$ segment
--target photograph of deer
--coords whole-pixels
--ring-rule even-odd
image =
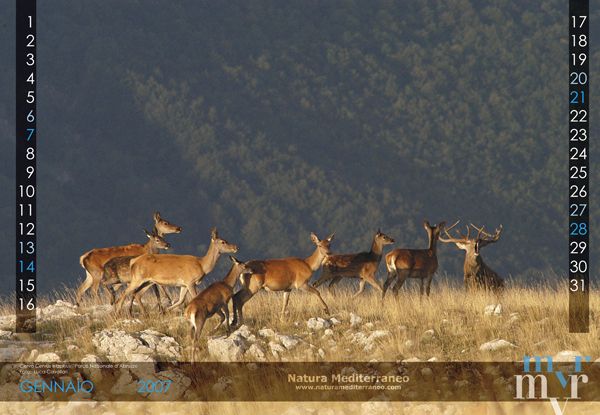
[[[76,295],[76,304],[79,305],[82,297],[91,286],[94,297],[98,300],[98,289],[102,280],[103,268],[106,262],[115,257],[128,256],[137,256],[145,254],[147,249],[146,245],[138,244],[130,244],[128,245],[93,249],[87,252],[80,257],[80,264],[86,272],[86,277],[83,283],[78,287]],[[160,216],[160,212],[155,212],[153,216],[154,222],[153,233],[163,238],[167,234],[180,233],[182,228],[172,224]],[[110,291],[108,295],[113,295]]]
[[[252,274],[241,277],[242,289],[233,296],[233,325],[241,324],[243,320],[243,306],[248,301],[261,289],[268,291],[283,291],[283,304],[281,312],[281,319],[285,315],[290,293],[293,288],[308,292],[316,296],[322,304],[325,313],[329,315],[329,310],[318,290],[309,284],[309,280],[314,272],[320,268],[326,256],[330,254],[330,246],[334,233],[321,241],[315,234],[311,233],[311,240],[316,246],[315,251],[308,257],[304,259],[295,257],[251,261],[247,264],[254,270]]]
[[[492,235],[484,231],[484,227],[479,228],[472,224],[470,226],[466,226],[467,232],[466,237],[457,231],[457,237],[451,236],[448,231],[449,229],[444,232],[447,237],[440,237],[440,241],[446,243],[453,243],[460,249],[465,250],[465,256],[463,268],[464,274],[464,283],[466,291],[471,291],[477,289],[482,289],[494,291],[501,291],[505,285],[503,279],[484,262],[480,254],[480,249],[499,240],[503,228],[501,224]],[[471,227],[477,231],[477,235],[474,238],[470,238],[470,231]]]
[[[111,295],[110,305],[114,304],[116,291],[115,286],[119,287],[126,285],[131,281],[130,261],[137,256],[125,256],[113,258],[106,262],[103,268],[103,273],[101,282]],[[166,242],[163,238],[155,234],[144,230],[149,240],[146,245],[146,250],[145,254],[158,254],[161,249],[165,250],[170,248],[170,244]],[[155,293],[158,303],[158,308],[162,310],[161,295],[171,301],[170,297],[163,287],[153,284],[151,286]],[[142,311],[146,314],[145,308],[141,300],[144,292],[142,289],[135,297]],[[132,296],[129,309],[131,315],[131,310],[133,305],[134,296]]]
[[[190,255],[162,254],[161,255],[145,254],[131,260],[131,281],[116,303],[116,310],[120,312],[124,300],[130,295],[135,295],[146,286],[153,284],[157,284],[165,286],[180,286],[180,296],[177,302],[169,306],[167,310],[171,310],[181,305],[184,301],[187,293],[193,298],[197,295],[196,286],[204,276],[214,269],[221,254],[237,252],[238,247],[219,237],[217,230],[213,228],[211,232],[211,240],[205,256],[201,257]]]
[[[332,286],[343,278],[360,278],[359,287],[353,298],[359,295],[364,291],[365,285],[367,283],[382,293],[383,291],[380,283],[376,280],[376,275],[383,252],[384,245],[394,244],[394,240],[390,237],[378,230],[375,234],[369,251],[352,254],[328,255],[323,263],[322,273],[318,280],[312,285],[316,288],[328,281],[330,290]]]
[[[204,325],[207,319],[216,314],[218,315],[220,319],[217,325],[210,333],[211,334],[217,331],[224,321],[226,325],[227,336],[230,334],[229,313],[229,303],[233,294],[233,290],[238,278],[242,275],[252,273],[252,269],[248,265],[248,263],[241,262],[231,255],[232,265],[228,273],[222,281],[218,281],[210,285],[194,298],[191,301],[184,310],[184,317],[191,323],[192,353],[191,359],[194,360],[196,346]]]
[[[427,249],[395,249],[389,252],[386,256],[386,266],[388,273],[382,292],[382,298],[384,298],[386,292],[395,281],[395,285],[392,288],[395,295],[405,282],[407,278],[415,278],[420,280],[420,294],[422,297],[424,290],[424,283],[426,279],[426,292],[428,297],[433,276],[437,270],[438,266],[437,253],[437,242],[441,231],[445,226],[445,222],[441,222],[437,225],[431,225],[426,219],[423,224],[428,236],[429,245]],[[455,223],[451,228],[457,225]]]

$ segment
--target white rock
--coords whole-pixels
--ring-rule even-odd
[[[0,330],[0,340],[11,340],[14,338],[14,334],[10,331],[4,330]]]
[[[96,305],[88,309],[88,312],[91,317],[96,320],[101,319],[108,316],[109,315],[113,312],[113,306],[109,304],[103,304],[99,305]]]
[[[431,357],[431,358],[427,360],[430,362],[436,362],[440,360],[436,357]]]
[[[576,357],[578,356],[584,356],[578,351],[568,350],[564,350],[557,353],[557,354],[553,356],[553,361],[556,362],[574,362]],[[583,361],[583,357],[581,359],[582,363]]]
[[[402,360],[402,362],[422,362],[420,361],[422,360],[417,357],[413,357],[409,358]]]
[[[168,393],[169,393],[169,398],[175,400],[180,399],[189,388],[192,382],[190,378],[180,371],[171,369],[169,370],[161,371],[155,374],[155,378],[160,381],[171,381]],[[157,393],[153,393],[148,396],[151,400],[163,400],[165,396],[160,396],[161,394]]]
[[[428,329],[430,330],[426,330],[421,337],[421,340],[424,341],[429,341],[433,340],[436,336],[435,331],[432,329]]]
[[[300,338],[300,337],[292,335],[280,335],[279,334],[278,339],[283,345],[287,350],[291,350],[304,341]]]
[[[368,330],[372,330],[374,328],[374,324],[372,322],[368,322],[363,325],[363,329],[364,328]]]
[[[404,342],[404,347],[407,348],[412,348],[414,346],[414,342],[413,341],[409,339]]]
[[[245,325],[246,324],[242,325],[236,330],[232,333],[231,332],[231,336],[240,336],[245,339],[251,341],[255,340],[255,337],[247,326]]]
[[[484,351],[497,351],[512,348],[516,348],[517,346],[503,339],[494,339],[494,340],[484,343],[480,345],[479,350]]]
[[[258,335],[262,337],[268,338],[275,337],[276,334],[275,331],[269,328],[263,328],[258,331]]]
[[[350,313],[350,323],[351,327],[355,327],[361,324],[362,320],[363,319],[359,316],[353,313]]]
[[[74,352],[79,350],[79,347],[75,345],[71,345],[73,344],[67,346],[67,351],[69,351]]]
[[[138,393],[139,386],[137,381],[133,377],[129,370],[121,370],[121,374],[113,386],[110,391],[112,395],[134,395]],[[143,395],[148,397],[148,394]]]
[[[214,359],[221,362],[233,362],[241,360],[248,346],[245,340],[242,336],[232,336],[226,337],[222,336],[208,339],[207,344],[209,355]]]
[[[54,304],[43,307],[37,309],[37,314],[36,314],[38,322],[48,322],[66,319],[86,319],[87,315],[83,315],[76,312],[77,308],[76,306],[70,303],[61,300],[57,300]]]
[[[273,355],[275,359],[279,359],[281,358],[281,354],[285,352],[286,350],[281,344],[274,341],[270,341],[268,344],[272,355]]]
[[[252,359],[258,361],[264,361],[266,360],[266,356],[264,351],[262,347],[255,343],[251,345],[250,345],[245,354]]]
[[[332,329],[327,329],[324,331],[323,338],[324,338],[328,337],[333,336],[334,333]]]
[[[325,359],[325,355],[326,355],[324,350],[321,348],[319,348],[318,351],[318,355],[319,355],[321,359]]]
[[[174,338],[163,334],[153,330],[145,330],[140,332],[128,333],[122,330],[115,330],[105,329],[101,331],[94,333],[92,340],[93,344],[100,353],[106,355],[109,361],[140,361],[133,358],[139,359],[141,355],[145,355],[154,357],[158,357],[163,360],[173,361],[178,360],[181,356],[181,348]],[[145,359],[142,361],[148,361],[151,359]]]
[[[91,354],[86,354],[81,360],[81,362],[92,363],[102,362],[101,361],[101,360],[98,356]]]
[[[426,367],[421,369],[421,374],[425,377],[429,377],[433,375],[433,372],[431,368]]]
[[[328,320],[334,325],[338,325],[341,324],[341,321],[338,319],[334,317],[332,317]]]
[[[15,315],[8,315],[4,316],[0,316],[0,329],[5,330],[13,330],[16,324],[16,319]]]
[[[39,354],[35,359],[36,362],[60,362],[60,357],[57,353],[50,352],[48,353]]]
[[[484,310],[484,315],[489,316],[494,315],[498,316],[502,314],[502,305],[500,304],[490,304],[492,305],[487,305]]]
[[[307,326],[309,330],[313,330],[313,331],[326,329],[332,326],[332,323],[328,320],[319,317],[317,318],[310,318],[307,322]]]

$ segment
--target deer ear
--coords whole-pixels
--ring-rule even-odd
[[[424,220],[423,223],[423,227],[426,229],[428,229],[430,226],[429,222],[427,221],[429,220]]]
[[[230,259],[234,264],[239,265],[241,262],[238,260],[233,256],[229,256]]]
[[[157,210],[155,213],[154,211],[153,218],[156,223],[157,222],[160,220],[160,214]]]
[[[144,231],[146,235],[148,238],[152,238],[154,235],[155,234],[148,232],[145,228]]]
[[[311,235],[310,236],[313,243],[318,244],[319,242],[319,240],[316,234],[312,232],[311,231]]]
[[[214,240],[218,238],[218,234],[216,226],[215,228],[214,226],[211,230],[211,239]]]
[[[438,230],[440,230],[444,228],[446,223],[447,222],[444,221],[440,222],[437,226]]]
[[[333,239],[335,235],[335,233],[330,234],[326,239],[329,242],[331,242]]]

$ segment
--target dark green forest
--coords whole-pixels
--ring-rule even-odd
[[[154,209],[185,230],[168,238],[177,253],[201,254],[207,246],[210,228],[217,225],[222,236],[240,246],[240,259],[309,254],[312,248],[309,235],[336,232],[335,252],[353,252],[367,249],[373,234],[379,227],[404,247],[426,247],[422,220],[474,223],[491,230],[503,223],[502,240],[481,252],[487,263],[503,275],[522,283],[554,280],[566,272],[568,255],[568,3],[563,1],[526,2],[518,1],[295,1],[289,2],[119,1],[38,2],[38,279],[43,290],[80,282],[83,276],[78,257],[89,248],[144,241],[143,227],[150,227]],[[4,157],[0,171],[2,227],[2,293],[12,289],[14,216],[14,4],[2,0],[1,32],[0,150]],[[440,273],[461,277],[463,254],[453,246],[440,246]],[[593,81],[599,55],[594,46],[590,60],[592,101],[596,95]],[[591,214],[597,218],[599,203],[591,191]],[[591,124],[600,119],[597,106],[592,103]],[[592,166],[591,183],[600,183],[598,170]],[[592,258],[599,257],[600,248],[592,239]],[[597,26],[591,25],[591,38],[599,39]],[[597,6],[590,21],[600,18]],[[591,153],[598,149],[592,137]]]

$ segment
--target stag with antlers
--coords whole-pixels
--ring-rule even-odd
[[[502,230],[502,224],[498,227],[493,235],[486,232],[483,226],[480,228],[472,224],[466,226],[467,232],[466,237],[458,231],[454,231],[458,236],[451,236],[447,229],[444,232],[446,236],[439,236],[440,241],[446,243],[453,243],[460,249],[465,250],[464,271],[464,283],[467,291],[471,291],[477,289],[483,289],[495,291],[500,291],[504,286],[504,280],[484,262],[480,254],[480,249],[499,240]],[[471,228],[477,231],[477,235],[471,239]]]

